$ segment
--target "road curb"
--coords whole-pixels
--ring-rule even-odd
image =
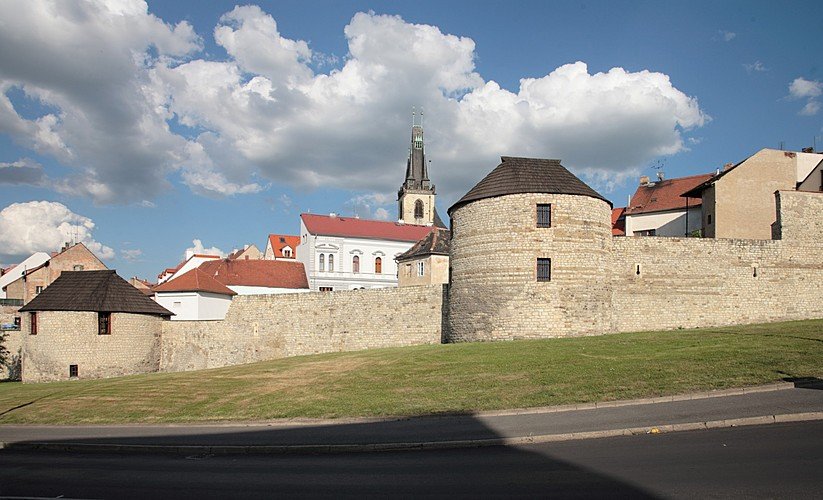
[[[498,446],[512,446],[648,434],[652,435],[676,432],[749,426],[782,423],[823,420],[823,411],[788,414],[769,415],[699,422],[679,423],[640,427],[552,434],[467,440],[355,444],[281,445],[156,445],[55,442],[26,442],[0,443],[0,449],[42,451],[86,452],[93,453],[137,453],[182,455],[189,456],[254,454],[265,455],[326,454],[422,450],[436,450]]]

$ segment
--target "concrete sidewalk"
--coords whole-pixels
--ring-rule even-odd
[[[592,404],[480,413],[468,415],[433,416],[399,419],[370,419],[291,421],[194,425],[0,426],[0,442],[5,448],[86,451],[154,452],[194,454],[255,453],[309,453],[354,452],[406,449],[426,449],[508,445],[709,428],[764,424],[803,420],[823,420],[823,386],[796,387],[790,383],[780,383],[768,386],[691,394],[671,397]]]

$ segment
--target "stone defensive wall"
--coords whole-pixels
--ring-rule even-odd
[[[612,331],[630,331],[713,326],[823,317],[823,193],[786,191],[778,193],[778,226],[781,240],[754,240],[646,237],[614,239],[613,303],[614,307]]]
[[[610,237],[609,204],[595,198],[571,195],[519,194],[475,201],[457,209],[453,215],[451,306],[447,341],[476,341],[577,336],[615,332],[700,327],[823,317],[823,193],[783,191],[776,193],[778,211],[774,231],[776,240],[742,240],[697,238],[641,237]],[[552,204],[552,228],[536,228],[535,204]],[[535,261],[539,258],[551,258],[551,281],[537,282]]]
[[[184,371],[226,366],[292,356],[366,349],[440,343],[444,308],[444,287],[440,285],[416,287],[274,295],[235,296],[224,320],[210,321],[164,321],[161,342],[160,371]]]

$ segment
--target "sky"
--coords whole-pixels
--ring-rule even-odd
[[[628,2],[616,1],[281,1],[244,4],[223,1],[55,0],[3,0],[0,4],[0,264],[10,265],[37,251],[54,251],[67,241],[82,241],[121,276],[154,279],[161,270],[178,264],[187,249],[224,254],[252,242],[264,251],[267,234],[298,234],[300,212],[327,213],[391,220],[397,218],[396,197],[405,173],[413,108],[423,109],[426,153],[441,215],[506,156],[555,158],[619,207],[635,190],[639,176],[664,171],[666,178],[707,173],[766,148],[823,148],[823,1]]]

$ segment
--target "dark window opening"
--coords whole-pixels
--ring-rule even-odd
[[[38,332],[38,322],[37,313],[35,312],[31,312],[30,315],[30,334],[35,336]]]
[[[707,216],[707,225],[711,225],[712,223],[712,216],[713,215],[709,214]]]
[[[99,312],[98,315],[98,335],[111,335],[111,312]]]
[[[551,204],[537,204],[537,228],[547,228],[551,227]]]
[[[551,258],[537,258],[537,282],[546,282],[551,281]]]
[[[417,219],[422,219],[424,216],[424,205],[422,201],[420,200],[415,201],[414,216]]]
[[[322,292],[329,292],[333,291],[333,287],[325,287],[321,286],[320,288],[319,286],[319,291]]]
[[[77,378],[78,376],[78,365],[74,364],[69,366],[69,377],[72,378]]]

